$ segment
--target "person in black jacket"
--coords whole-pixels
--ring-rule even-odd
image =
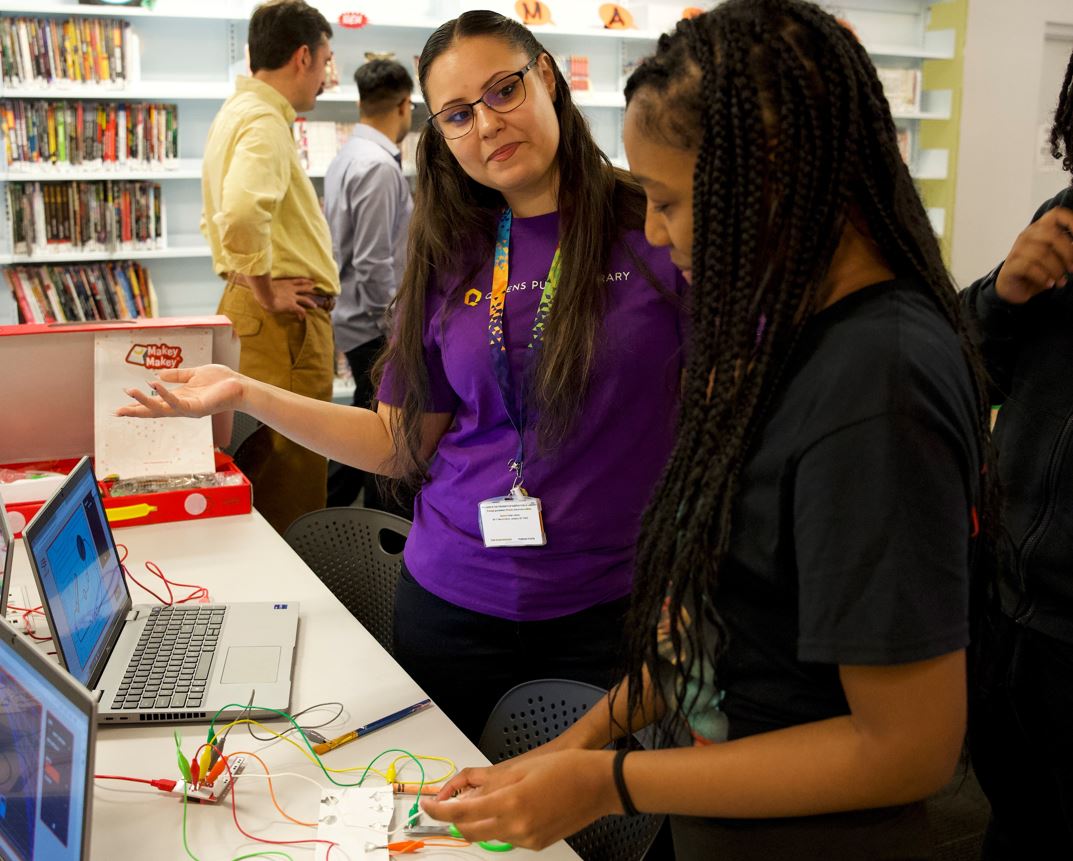
[[[1073,379],[1073,184],[1042,205],[1014,243],[1006,260],[963,292],[963,303],[977,322],[994,403],[1002,405],[994,430],[1000,479],[1005,493],[1005,525],[1010,547],[1002,566],[995,618],[982,629],[980,672],[970,722],[970,748],[978,778],[993,808],[983,852],[983,859],[1073,858]],[[1051,137],[1051,152],[1073,174],[1073,55],[1065,75]]]

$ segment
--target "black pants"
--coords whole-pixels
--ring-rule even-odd
[[[356,499],[360,490],[364,488],[364,507],[388,511],[409,519],[413,519],[412,500],[399,503],[381,493],[375,475],[332,461],[328,468],[327,506],[350,506]],[[355,384],[352,405],[371,409],[375,396],[371,375],[374,364],[385,344],[385,339],[381,337],[352,349],[345,353]]]
[[[439,598],[421,587],[404,567],[395,597],[395,658],[468,738],[477,743],[489,714],[502,695],[519,683],[542,678],[563,678],[608,687],[616,680],[628,597],[552,620],[518,623],[464,609]]]
[[[671,817],[675,854],[677,861],[818,861],[926,861],[933,857],[934,848],[924,803],[919,802],[902,806],[786,819],[720,820],[678,816]]]
[[[1029,629],[1002,615],[996,628],[983,642],[985,671],[978,690],[970,724],[970,749],[978,781],[993,806],[982,857],[987,861],[1073,859],[1073,646]]]

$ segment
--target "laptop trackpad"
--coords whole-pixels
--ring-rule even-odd
[[[221,679],[221,684],[273,683],[277,680],[281,648],[277,646],[243,647],[234,646],[228,649]]]

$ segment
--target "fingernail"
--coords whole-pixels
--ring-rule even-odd
[[[1052,279],[1047,282],[1046,286],[1049,288],[1053,288],[1055,285],[1055,281]]]

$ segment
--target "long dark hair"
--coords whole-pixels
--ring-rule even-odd
[[[680,22],[628,81],[625,95],[646,129],[670,144],[698,151],[694,180],[692,331],[675,449],[643,520],[638,549],[627,659],[631,713],[640,707],[645,671],[657,667],[657,624],[666,610],[673,654],[686,656],[676,664],[664,733],[673,733],[692,704],[686,693],[691,672],[709,680],[728,635],[717,610],[717,589],[730,541],[741,470],[809,316],[823,301],[820,289],[848,219],[860,223],[897,275],[921,281],[960,338],[968,365],[973,369],[978,403],[977,440],[981,454],[989,451],[988,407],[980,360],[962,322],[958,300],[924,209],[900,154],[888,103],[869,57],[851,32],[813,4],[796,0],[729,0],[697,18]],[[692,624],[677,623],[684,611],[692,616]],[[980,506],[990,519],[994,510],[989,502]],[[990,476],[981,477],[989,496]]]
[[[1061,88],[1053,125],[1050,134],[1051,155],[1056,159],[1061,159],[1064,170],[1073,174],[1073,53],[1071,53]]]
[[[533,389],[539,419],[538,430],[542,448],[552,447],[564,437],[584,398],[607,290],[601,279],[613,244],[622,231],[643,228],[645,196],[628,175],[614,168],[594,142],[586,120],[573,101],[568,84],[549,56],[555,79],[554,109],[561,129],[557,154],[559,231],[563,265],[557,296],[547,323],[543,348],[534,374]],[[496,221],[506,202],[500,192],[473,181],[460,167],[441,135],[425,125],[417,149],[418,178],[405,272],[396,303],[393,337],[377,368],[380,374],[389,363],[395,383],[405,392],[392,429],[396,443],[396,471],[414,484],[424,476],[426,466],[421,457],[421,414],[428,411],[429,384],[423,349],[426,299],[438,273],[463,276],[459,293],[493,253]],[[427,78],[433,62],[462,38],[491,35],[523,51],[531,58],[547,53],[529,30],[517,22],[491,11],[470,11],[440,26],[427,40],[419,61],[418,80],[428,103]]]

